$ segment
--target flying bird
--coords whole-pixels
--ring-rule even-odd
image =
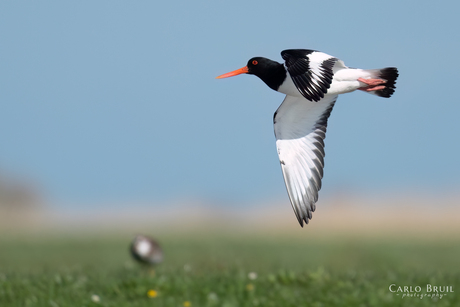
[[[130,251],[133,258],[141,263],[149,265],[155,265],[163,261],[163,252],[159,244],[152,238],[147,236],[141,235],[137,235],[133,240],[130,246]]]
[[[285,64],[262,57],[255,57],[250,59],[245,67],[236,70],[216,77],[219,79],[244,74],[256,75],[273,90],[286,94],[285,98],[275,113],[273,117],[277,151],[288,195],[298,221],[303,228],[304,221],[307,225],[316,207],[323,174],[325,150],[324,143],[328,119],[339,94],[347,93],[359,90],[385,98],[389,98],[394,93],[398,70],[394,66],[381,69],[359,69],[346,67],[342,60],[322,52],[305,49],[291,49],[280,52]]]

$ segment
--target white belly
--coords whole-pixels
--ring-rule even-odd
[[[299,97],[303,97],[293,82],[289,72],[286,72],[287,74],[285,81],[278,89],[278,92],[280,92],[290,96]]]
[[[366,85],[356,80],[359,78],[368,78],[372,77],[372,71],[360,69],[342,68],[334,72],[334,76],[329,89],[326,94],[329,95],[335,95],[352,92],[361,87]],[[286,80],[279,88],[278,91],[287,95],[298,97],[303,97],[293,82],[289,73],[287,73]]]
[[[360,82],[356,80],[352,81],[338,81],[334,78],[327,92],[327,94],[336,95],[340,94],[347,93],[354,91],[360,87],[362,86]]]
[[[327,94],[339,94],[348,93],[354,91],[359,88],[366,85],[356,79],[361,78],[367,79],[372,77],[371,71],[360,69],[347,68],[343,68],[336,71],[334,73],[333,79],[329,89],[328,88]]]

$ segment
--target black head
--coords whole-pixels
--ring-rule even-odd
[[[275,61],[262,57],[254,57],[249,60],[247,64],[248,74],[252,74],[258,77],[268,85],[268,86],[276,91],[286,78],[286,71],[283,65]]]
[[[225,78],[245,73],[246,74],[251,74],[255,75],[265,82],[271,89],[277,90],[284,81],[286,77],[286,71],[283,65],[275,61],[262,57],[255,57],[250,59],[245,67],[239,69],[217,77],[218,78]]]
[[[263,57],[254,57],[249,60],[247,64],[248,72],[249,74],[253,74],[257,76],[263,75],[270,72],[273,68],[279,66],[277,65],[281,65],[279,63]]]

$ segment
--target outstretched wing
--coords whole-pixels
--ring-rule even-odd
[[[338,95],[329,95],[315,103],[300,97],[294,97],[288,95],[275,113],[274,118],[274,127],[276,139],[276,145],[287,190],[291,203],[299,223],[303,228],[303,221],[307,223],[312,217],[318,197],[318,192],[321,188],[321,180],[323,176],[324,158],[324,144],[327,122]]]
[[[318,51],[305,49],[290,49],[281,52],[281,56],[285,61],[285,65],[295,85],[302,95],[308,100],[317,102],[321,100],[329,88],[333,77],[333,66],[339,59]]]

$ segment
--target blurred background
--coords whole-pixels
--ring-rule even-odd
[[[459,2],[397,1],[167,1],[4,1],[0,2],[0,306],[153,306],[256,306],[434,306],[460,306],[460,300],[453,292],[444,297],[403,299],[388,289],[393,284],[424,287],[428,284],[458,289],[460,278],[460,188],[460,106],[457,97],[460,45]],[[251,57],[262,56],[282,62],[280,51],[293,48],[317,49],[340,58],[350,67],[369,68],[398,67],[400,74],[395,95],[388,100],[361,92],[341,95],[331,115],[328,126],[323,186],[312,221],[301,229],[290,206],[276,152],[272,117],[285,96],[270,89],[254,75],[218,80],[214,77],[244,66]],[[164,252],[164,262],[149,271],[130,258],[129,247],[136,234],[152,235]]]
[[[272,117],[284,97],[253,76],[216,80],[217,75],[242,67],[252,56],[262,56],[281,61],[280,51],[292,48],[316,49],[341,58],[348,66],[364,68],[398,67],[400,74],[395,95],[387,100],[360,92],[341,95],[329,120],[323,186],[313,219],[304,232],[319,232],[325,229],[354,230],[379,226],[386,231],[450,231],[457,229],[460,179],[459,104],[456,97],[459,65],[460,41],[453,30],[460,26],[457,16],[460,4],[452,0],[444,3],[405,1],[368,2],[288,1],[281,3],[262,1],[127,2],[123,1],[71,2],[48,1],[44,2],[0,2],[0,223],[3,233],[59,229],[65,231],[123,228],[133,230],[169,227],[200,227],[280,229],[297,233],[301,230],[290,207],[275,148]]]

